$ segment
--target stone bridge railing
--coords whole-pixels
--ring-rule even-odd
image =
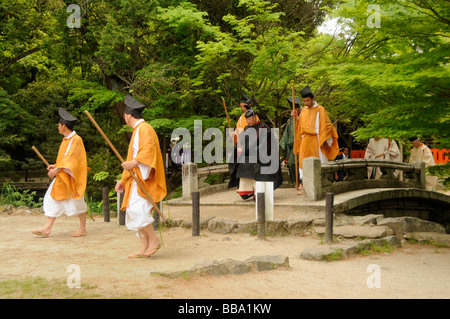
[[[316,201],[324,198],[327,192],[338,194],[362,189],[379,188],[414,188],[425,189],[425,163],[419,162],[408,164],[400,162],[381,160],[351,159],[344,160],[322,164],[318,158],[310,157],[303,160],[303,185],[305,194],[308,199],[312,201]],[[368,179],[368,167],[379,167],[383,174],[380,179]],[[347,175],[343,181],[335,182],[335,172],[339,170],[344,170]],[[395,171],[400,171],[400,179],[394,176]]]
[[[202,192],[205,189],[200,187],[199,182],[202,178],[208,176],[212,174],[229,174],[229,168],[228,164],[216,165],[198,168],[197,164],[189,162],[182,165],[182,183],[183,199],[191,199],[192,193],[198,191]],[[222,191],[226,189],[225,184],[220,185],[214,185],[208,188],[210,192],[218,191]],[[284,172],[287,176],[287,168],[282,168],[282,172]]]
[[[318,158],[310,157],[303,160],[303,184],[306,196],[308,200],[315,201],[322,199],[327,192],[338,194],[362,189],[381,188],[412,188],[425,189],[425,164],[420,162],[409,164],[400,162],[381,160],[350,159],[322,164]],[[228,173],[228,164],[217,165],[200,168],[194,163],[184,163],[182,169],[182,186],[184,199],[190,199],[192,192],[199,191],[199,179],[210,174],[224,174]],[[381,179],[368,179],[368,167],[379,167],[383,174]],[[334,175],[337,170],[344,170],[347,174],[345,181],[335,182]],[[394,176],[395,171],[401,171],[400,179]]]
[[[182,181],[183,199],[190,199],[192,195],[192,192],[197,192],[199,189],[199,178],[213,174],[224,174],[229,172],[228,164],[210,166],[201,168],[197,168],[197,164],[189,162],[182,165]]]

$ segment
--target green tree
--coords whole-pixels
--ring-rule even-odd
[[[341,34],[336,36],[327,54],[334,59],[325,61],[311,71],[311,77],[326,78],[329,84],[339,96],[340,103],[338,114],[344,114],[353,108],[349,115],[361,119],[360,126],[352,133],[357,140],[367,140],[374,136],[382,136],[406,141],[408,137],[416,135],[433,139],[442,148],[448,147],[450,143],[449,131],[450,119],[450,110],[448,100],[450,93],[450,78],[448,70],[449,53],[449,20],[445,18],[448,7],[447,1],[414,1],[399,0],[395,1],[345,1],[333,13],[345,27]],[[380,23],[379,28],[374,25],[376,18]]]
[[[305,10],[310,22],[300,25],[286,23],[286,13],[280,10],[280,4],[276,1],[265,1],[261,0],[249,1],[240,0],[237,6],[246,14],[239,16],[231,14],[223,16],[223,20],[229,26],[230,32],[217,32],[213,41],[198,41],[198,47],[201,51],[197,58],[197,65],[198,75],[193,82],[199,91],[209,88],[216,88],[214,94],[219,105],[219,94],[225,96],[234,108],[230,115],[240,115],[241,110],[237,107],[241,91],[250,95],[256,103],[255,107],[263,120],[273,127],[280,127],[289,116],[290,110],[285,98],[291,95],[291,86],[294,80],[301,83],[306,79],[301,73],[315,63],[321,58],[315,53],[311,56],[307,46],[308,40],[313,34],[307,34],[302,30],[318,26],[327,10]],[[302,9],[308,8],[309,4],[302,2],[297,2],[297,6],[303,5]]]
[[[0,170],[14,169],[14,167],[20,160],[23,155],[23,150],[21,146],[27,138],[33,137],[34,135],[33,117],[13,101],[9,97],[6,91],[0,88],[0,105],[2,106],[0,109]]]

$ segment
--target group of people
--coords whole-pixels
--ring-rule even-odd
[[[301,182],[303,175],[303,168],[302,163],[303,159],[311,156],[319,158],[322,164],[334,159],[339,154],[338,135],[325,109],[315,101],[315,97],[310,87],[307,86],[300,91],[301,98],[305,107],[301,108],[300,98],[287,98],[289,105],[292,106],[291,117],[287,123],[280,145],[286,155],[290,178],[292,182],[298,185],[299,194],[303,194],[303,186]],[[259,181],[272,181],[275,189],[281,185],[281,168],[274,174],[261,174],[260,168],[265,165],[259,160],[251,166],[247,163],[237,163],[233,161],[229,164],[231,179],[228,188],[238,186],[238,193],[243,199],[254,198],[254,182]],[[241,102],[242,110],[246,112],[238,120],[236,129],[233,135],[239,136],[249,130],[258,130],[268,126],[260,122],[251,106],[251,99],[244,96]],[[254,143],[250,143],[250,147],[257,148],[260,144],[259,140]],[[234,156],[242,156],[237,144]],[[244,149],[244,156],[248,153]],[[294,157],[298,158],[297,164]],[[269,133],[272,139],[273,134]],[[244,118],[248,121],[246,124]]]
[[[131,258],[150,257],[160,249],[161,245],[160,239],[156,235],[153,228],[153,204],[162,200],[167,194],[163,161],[158,138],[155,131],[142,117],[142,112],[145,108],[144,104],[128,95],[124,98],[125,109],[124,116],[126,123],[133,131],[129,146],[126,160],[122,164],[123,170],[121,180],[117,182],[115,188],[117,192],[125,192],[121,208],[126,210],[126,225],[129,230],[136,231],[141,241],[141,248],[127,257]],[[80,228],[70,236],[79,237],[87,235],[86,225],[87,205],[84,197],[87,184],[87,174],[88,170],[86,153],[82,138],[73,130],[78,119],[62,108],[58,108],[60,119],[58,125],[59,133],[64,136],[59,148],[56,163],[47,167],[49,177],[53,179],[44,197],[43,208],[47,221],[43,227],[32,231],[36,236],[49,237],[56,218],[64,214],[68,216],[79,216]],[[147,199],[146,194],[151,194],[151,200]]]
[[[350,158],[350,150],[347,146],[340,150],[338,144],[338,135],[325,109],[315,101],[315,96],[308,85],[300,91],[301,97],[287,98],[288,104],[292,108],[291,117],[287,122],[280,143],[283,154],[281,165],[287,166],[291,183],[297,185],[299,194],[303,194],[303,167],[302,162],[305,157],[318,157],[323,164],[331,160],[342,160]],[[277,174],[264,176],[258,169],[262,164],[237,163],[233,160],[229,165],[231,177],[229,187],[238,187],[238,192],[242,199],[255,198],[255,182],[262,180],[274,182],[274,190],[281,185],[281,173]],[[369,140],[365,155],[365,159],[375,159],[397,161],[401,161],[400,149],[394,140],[388,138],[376,137]],[[241,107],[243,113],[238,121],[233,135],[238,136],[248,130],[258,130],[268,126],[260,121],[252,107],[252,100],[242,94]],[[425,167],[436,165],[433,156],[429,148],[416,137],[410,139],[413,147],[408,163],[419,162],[425,162]],[[369,167],[368,172],[368,179],[381,179],[382,173],[379,167]],[[436,190],[437,176],[426,176],[426,190]],[[335,182],[343,181],[346,175],[346,171],[341,169],[335,172]],[[234,157],[239,157],[241,151],[237,144]],[[397,170],[393,176],[398,177],[399,173]],[[252,147],[257,148],[256,140]],[[300,106],[302,99],[304,107]]]
[[[402,160],[402,155],[396,142],[391,139],[378,137],[370,138],[365,154],[365,159],[375,159],[396,161],[401,162]],[[415,136],[409,139],[412,145],[411,153],[409,157],[409,163],[418,162],[424,162],[426,167],[435,165],[435,161],[431,150],[419,139],[421,138]],[[426,176],[426,190],[432,191],[436,191],[437,177],[435,176]],[[368,169],[368,179],[379,179],[382,175],[380,168],[372,167]],[[394,176],[398,178],[399,174],[399,171],[395,171]]]
[[[126,210],[126,225],[129,230],[136,231],[141,242],[141,248],[127,257],[132,258],[151,257],[162,245],[153,228],[153,204],[162,200],[167,194],[164,166],[158,138],[154,129],[141,117],[146,105],[128,95],[124,98],[125,109],[124,116],[126,123],[133,131],[129,146],[126,160],[122,164],[123,170],[121,179],[115,186],[116,192],[125,192],[121,208]],[[62,214],[79,217],[81,227],[70,236],[76,237],[87,236],[86,223],[87,207],[84,195],[86,188],[88,171],[86,153],[82,138],[73,130],[78,119],[64,109],[60,107],[58,129],[64,137],[60,145],[56,163],[47,167],[48,175],[52,181],[43,199],[43,209],[48,222],[41,228],[32,231],[35,235],[49,237],[55,220]],[[304,107],[300,106],[300,97],[287,99],[292,111],[280,142],[289,171],[291,182],[298,185],[299,194],[303,193],[303,159],[309,157],[319,158],[321,163],[348,158],[350,150],[347,146],[339,154],[338,135],[325,109],[315,101],[315,97],[310,87],[306,86],[300,92]],[[274,150],[273,143],[275,137],[272,130],[260,120],[252,106],[252,100],[243,94],[240,103],[243,114],[239,119],[235,130],[230,133],[235,142],[233,157],[229,162],[230,180],[228,187],[238,187],[238,192],[242,199],[255,198],[255,183],[259,181],[273,182],[273,190],[282,184],[281,169],[279,164],[278,145]],[[375,137],[370,139],[365,155],[365,159],[401,160],[400,150],[393,139]],[[425,162],[427,167],[435,164],[431,150],[415,136],[411,141],[413,147],[409,162]],[[378,179],[382,174],[378,167],[368,171],[368,178]],[[427,176],[427,190],[435,190],[436,177]],[[336,181],[342,181],[345,177],[345,171],[337,171],[335,177]],[[277,155],[275,159],[272,155],[274,151]],[[260,148],[266,148],[263,153]]]

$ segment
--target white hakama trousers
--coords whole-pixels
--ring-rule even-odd
[[[43,208],[45,216],[49,217],[56,218],[64,214],[69,217],[76,216],[83,213],[87,213],[87,205],[84,199],[84,195],[79,199],[74,199],[71,197],[66,200],[55,200],[51,197],[51,193],[53,188],[54,183],[56,179],[54,179],[50,185],[44,197],[43,204]]]
[[[153,206],[150,201],[142,197],[138,194],[136,181],[133,180],[131,190],[128,207],[126,209],[126,225],[129,230],[138,231],[143,228],[153,223],[154,219],[152,215],[151,210]]]

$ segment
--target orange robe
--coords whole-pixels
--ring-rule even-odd
[[[51,197],[55,200],[65,200],[71,197],[74,199],[80,199],[85,193],[87,182],[87,171],[88,171],[86,154],[82,138],[75,133],[73,136],[68,139],[64,138],[59,149],[55,167],[60,169],[56,177],[51,193]],[[67,172],[62,169],[66,169],[72,171],[73,177]],[[67,149],[70,144],[70,147],[67,151]]]
[[[133,160],[133,143],[136,132],[139,131],[139,148],[136,156],[134,159],[152,168],[150,175],[145,181],[143,178],[139,167],[134,168],[133,171],[138,179],[145,188],[147,192],[155,203],[160,202],[167,194],[165,177],[165,173],[163,161],[158,138],[156,133],[152,126],[143,121],[134,127],[132,137],[129,145],[126,162]],[[122,209],[126,209],[129,205],[131,190],[133,179],[128,171],[124,170],[122,174],[121,183],[125,189],[125,193],[122,205]],[[148,198],[138,185],[137,189],[140,196],[146,199]]]
[[[247,120],[246,119],[245,114],[242,114],[238,120],[236,124],[236,133],[239,134],[243,131],[248,124]],[[259,117],[256,115],[257,122],[259,121]]]
[[[236,144],[239,134],[244,131],[245,128],[248,124],[247,119],[246,121],[245,113],[241,115],[236,124],[235,134],[236,132],[237,136],[234,137],[234,144]],[[259,117],[256,115],[257,122],[259,121]]]
[[[299,168],[302,169],[302,162],[304,158],[311,157],[315,157],[320,158],[319,150],[319,146],[322,153],[328,160],[333,160],[339,152],[338,137],[336,130],[332,124],[326,111],[322,106],[318,105],[314,107],[304,107],[297,120],[296,135],[296,148],[294,151],[295,154],[299,154]],[[322,146],[330,138],[332,139],[331,145],[327,147]],[[316,131],[316,124],[317,115],[319,116],[318,137]]]

